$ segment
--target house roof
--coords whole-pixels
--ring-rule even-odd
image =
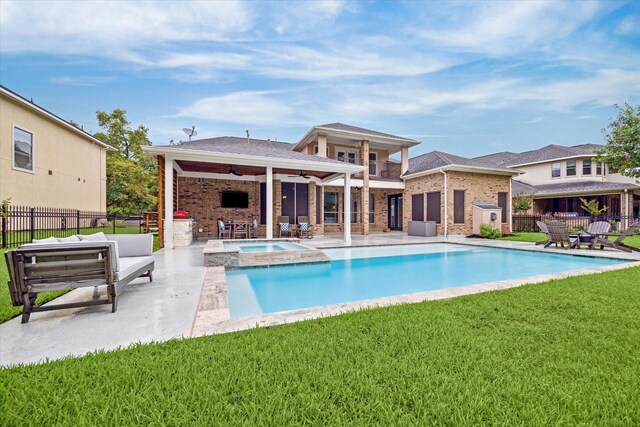
[[[294,145],[290,143],[257,139],[249,139],[237,137],[225,136],[186,142],[180,145],[143,147],[144,151],[154,155],[168,155],[178,158],[189,158],[190,160],[217,161],[228,164],[247,165],[285,164],[294,169],[312,169],[315,164],[314,169],[341,172],[349,171],[353,173],[361,171],[364,167],[336,160],[303,153],[292,150]]]
[[[14,92],[2,85],[0,85],[0,94],[1,94],[28,109],[36,112],[44,116],[69,131],[107,150],[116,150],[114,148],[93,136],[93,135],[76,126],[53,113],[18,94]]]
[[[628,190],[640,190],[640,186],[629,183],[604,182],[598,181],[586,181],[566,182],[538,185],[531,185],[514,179],[512,182],[512,191],[514,195],[547,196],[559,195],[584,194],[602,192],[612,192]]]
[[[368,135],[385,137],[390,138],[412,142],[418,143],[419,142],[412,139],[390,134],[367,129],[342,123],[337,122],[335,123],[326,124],[322,125],[314,126],[314,128],[327,129],[337,130]]]
[[[503,152],[477,157],[475,159],[489,162],[497,166],[505,167],[518,166],[544,162],[558,159],[585,156],[594,155],[596,150],[604,147],[603,145],[593,144],[583,144],[572,146],[564,146],[553,144],[538,149],[519,153]]]
[[[488,173],[515,175],[520,172],[504,167],[498,167],[488,162],[455,155],[438,151],[433,151],[428,153],[409,159],[409,166],[407,172],[402,176],[407,177],[413,175],[426,173],[442,169],[455,170],[467,170]]]

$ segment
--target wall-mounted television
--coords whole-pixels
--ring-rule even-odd
[[[248,193],[244,192],[232,191],[222,191],[221,194],[221,208],[248,208]]]

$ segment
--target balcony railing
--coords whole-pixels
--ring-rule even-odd
[[[388,161],[369,161],[369,178],[373,180],[399,180],[401,175],[401,163]],[[358,165],[362,163],[357,159],[348,159],[344,157],[334,157],[335,160],[346,162]],[[363,178],[363,173],[354,174],[354,178]]]

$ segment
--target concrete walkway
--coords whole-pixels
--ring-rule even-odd
[[[124,293],[119,297],[117,313],[111,313],[110,305],[105,305],[36,313],[32,313],[30,322],[22,325],[20,316],[0,325],[0,365],[6,366],[21,363],[33,363],[47,359],[57,359],[67,356],[79,356],[93,351],[114,349],[140,342],[160,341],[190,336],[205,272],[202,253],[203,243],[198,243],[191,246],[168,251],[162,250],[154,254],[155,260],[154,282],[150,283],[147,278],[138,279],[124,288]],[[93,288],[75,289],[55,301],[59,303],[91,299]]]

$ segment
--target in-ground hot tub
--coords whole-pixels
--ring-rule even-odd
[[[279,242],[243,242],[225,241],[223,243],[223,247],[230,250],[237,249],[241,252],[251,253],[262,252],[275,252],[295,250],[308,250],[308,248],[299,244],[287,241]]]
[[[211,240],[207,242],[203,251],[204,257],[204,263],[206,267],[222,266],[229,268],[240,268],[292,264],[329,262],[329,258],[320,250],[301,245],[299,239],[244,239],[240,240]]]

